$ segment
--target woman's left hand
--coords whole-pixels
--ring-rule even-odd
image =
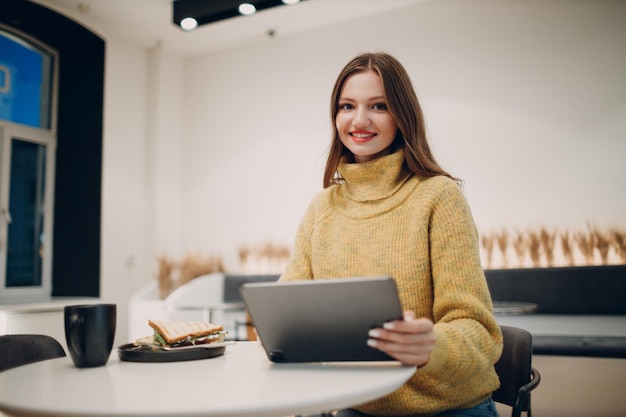
[[[368,345],[384,352],[406,365],[418,366],[422,366],[427,363],[436,342],[433,323],[432,321],[426,318],[416,318],[413,311],[406,311],[403,315],[403,320],[397,320],[385,323],[383,328],[376,328],[369,331],[369,336]]]

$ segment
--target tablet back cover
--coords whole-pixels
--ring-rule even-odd
[[[402,312],[394,280],[389,277],[346,278],[246,284],[240,290],[260,339],[269,359],[275,362],[322,362],[345,361],[384,361],[393,360],[390,356],[367,345],[369,329],[382,326],[384,322],[402,318]]]

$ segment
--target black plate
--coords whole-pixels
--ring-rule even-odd
[[[226,346],[189,348],[177,350],[157,350],[139,349],[131,343],[118,346],[118,355],[121,361],[142,362],[167,362],[186,361],[213,358],[224,354]]]

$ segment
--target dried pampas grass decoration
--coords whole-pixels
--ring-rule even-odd
[[[514,250],[518,259],[519,266],[523,268],[525,255],[527,250],[527,246],[528,246],[526,237],[524,233],[518,231],[512,241]]]
[[[162,256],[157,258],[157,280],[159,288],[159,294],[161,299],[165,299],[173,291],[177,288],[198,277],[216,272],[224,272],[224,267],[222,259],[216,256],[203,257],[195,253],[191,253],[183,257],[180,261],[175,261],[169,258]]]
[[[611,245],[614,249],[620,259],[622,263],[626,264],[626,231],[623,230],[621,231],[615,228],[609,230],[609,238]]]
[[[591,233],[592,241],[596,249],[598,250],[602,264],[608,264],[608,257],[611,244],[610,243],[610,239],[608,235],[606,235],[596,228],[592,228]]]
[[[164,256],[157,257],[157,281],[159,289],[159,295],[161,299],[165,299],[173,290],[174,284],[171,278],[174,267],[174,262],[168,258]]]
[[[541,241],[540,234],[535,232],[530,231],[532,232],[528,232],[528,249],[532,263],[534,267],[540,267],[541,263]]]
[[[593,227],[588,224],[586,231],[563,231],[553,230],[543,227],[536,231],[516,232],[510,240],[506,230],[491,233],[482,237],[480,241],[487,254],[487,268],[492,267],[492,252],[496,243],[502,255],[502,267],[507,268],[506,250],[509,243],[511,244],[519,262],[519,267],[523,267],[527,252],[533,267],[547,266],[552,267],[560,263],[568,266],[583,265],[605,265],[619,263],[626,264],[626,230],[613,227],[604,231],[597,227]]]
[[[543,254],[545,255],[546,262],[548,267],[554,266],[554,249],[556,237],[556,232],[549,232],[546,228],[541,228],[539,235],[542,247]]]
[[[195,278],[215,272],[224,272],[224,270],[221,258],[212,256],[203,257],[195,253],[191,253],[184,257],[178,264],[179,274],[177,282],[177,287],[185,284]]]
[[[505,229],[500,233],[495,235],[495,237],[497,244],[502,256],[502,264],[503,268],[507,268],[508,264],[507,254],[507,250],[509,242],[509,236],[507,231]]]
[[[289,259],[291,252],[289,247],[270,242],[261,245],[249,247],[244,245],[238,249],[241,271],[246,274],[278,274],[282,273]]]
[[[494,241],[495,239],[493,234],[489,234],[481,237],[481,242],[486,254],[486,259],[487,269],[491,268],[493,261],[493,255]]]
[[[244,246],[241,246],[238,251],[239,257],[239,261],[241,265],[247,265],[250,257],[250,253],[251,251],[248,247]]]
[[[568,266],[574,266],[575,262],[574,261],[574,254],[570,235],[568,231],[560,233],[560,238],[561,250]]]
[[[585,260],[586,265],[594,265],[594,241],[591,235],[580,232],[574,234],[574,240],[576,243]]]

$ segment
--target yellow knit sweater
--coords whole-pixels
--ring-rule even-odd
[[[435,324],[436,344],[428,363],[419,369],[407,383],[394,393],[355,408],[365,413],[382,416],[432,415],[445,410],[471,407],[489,397],[500,384],[493,366],[502,351],[502,336],[492,313],[492,303],[480,261],[476,229],[469,207],[458,185],[446,177],[420,178],[411,174],[403,165],[404,155],[402,150],[366,163],[341,163],[339,171],[346,183],[326,188],[313,199],[299,227],[293,254],[280,281],[345,277],[390,275],[396,280],[403,309],[413,309],[417,316],[430,318]]]

